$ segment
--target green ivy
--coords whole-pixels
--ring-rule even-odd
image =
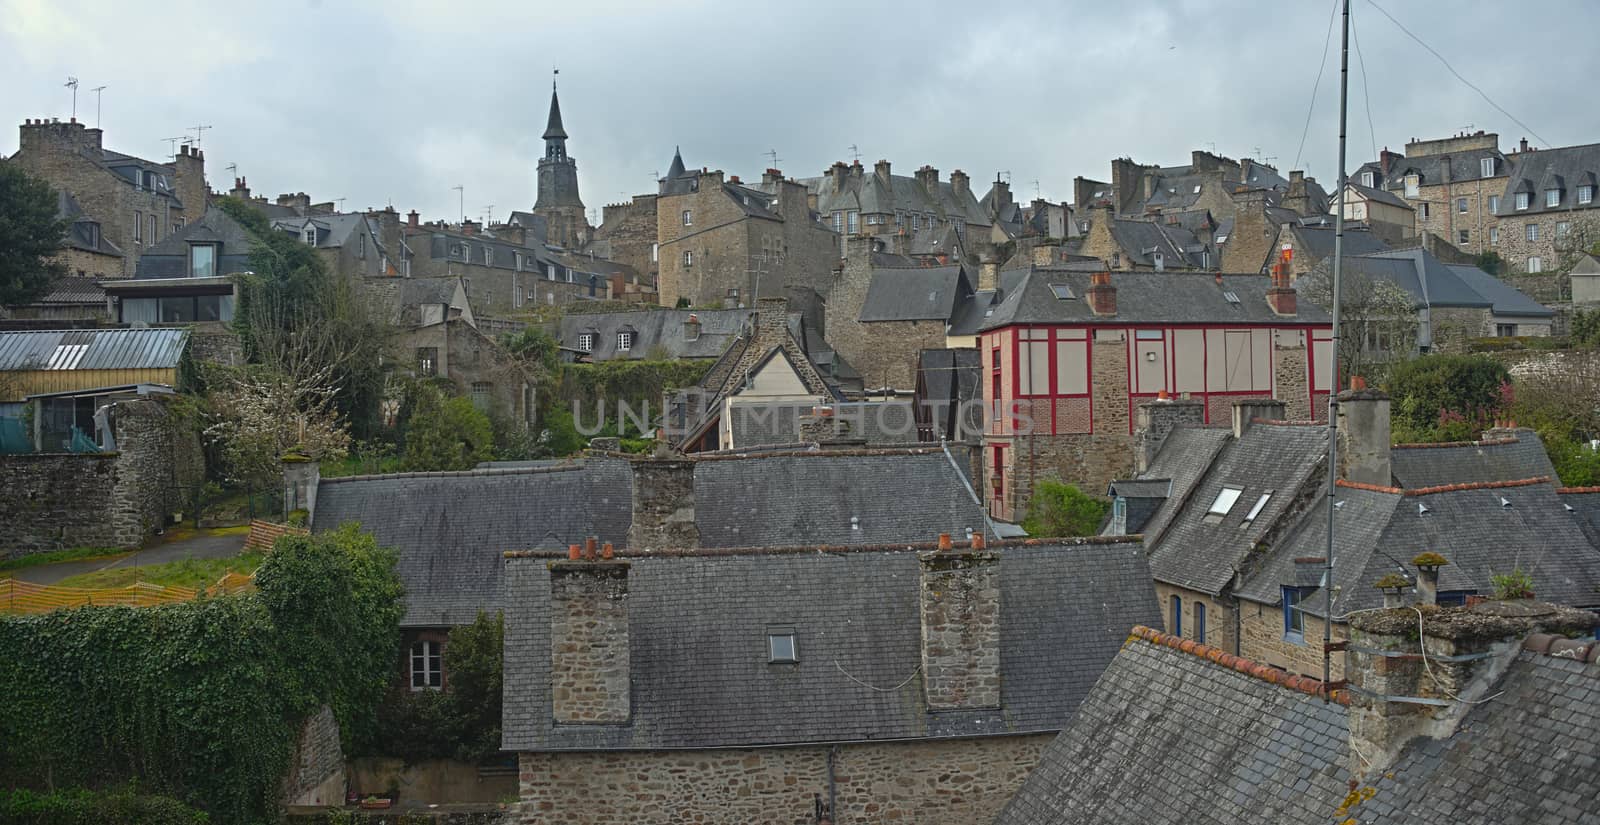
[[[257,573],[258,593],[152,607],[92,607],[0,620],[0,684],[6,685],[7,701],[0,715],[0,784],[20,787],[103,786],[134,780],[144,789],[199,807],[223,823],[258,823],[272,819],[301,721],[324,703],[332,707],[347,739],[371,728],[376,709],[393,675],[394,652],[398,649],[401,585],[393,570],[394,554],[351,526],[327,534],[282,537]]]
[[[203,812],[168,797],[137,794],[133,788],[120,788],[105,792],[93,792],[81,789],[59,791],[51,793],[36,793],[25,789],[0,791],[0,825],[203,825],[211,819]]]
[[[642,403],[648,402],[653,412],[659,414],[663,392],[693,386],[700,381],[712,364],[707,360],[637,360],[615,359],[591,364],[567,364],[562,367],[560,397],[567,401],[577,400],[587,404],[602,402],[609,405],[608,416],[614,415],[616,402],[624,401],[638,409]],[[590,418],[594,414],[586,408]]]

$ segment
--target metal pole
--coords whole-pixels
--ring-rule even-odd
[[[1344,199],[1347,186],[1346,149],[1350,0],[1343,1],[1338,154],[1338,186],[1336,199],[1331,342],[1329,362],[1327,502],[1327,537],[1322,584],[1324,596],[1323,667],[1323,699],[1325,703],[1331,700],[1331,692],[1327,687],[1331,677],[1331,654],[1333,613],[1335,501],[1338,475],[1337,406],[1341,308],[1340,303],[1344,222]]]

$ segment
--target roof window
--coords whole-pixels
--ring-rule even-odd
[[[1070,285],[1062,283],[1051,283],[1050,288],[1057,299],[1064,300],[1074,300],[1076,297]]]
[[[1237,305],[1241,303],[1239,296],[1234,291],[1225,291],[1223,294],[1224,299],[1233,304]]]
[[[1226,516],[1242,494],[1243,488],[1226,484],[1219,492],[1208,510],[1207,515],[1221,517]]]
[[[1248,512],[1241,526],[1251,523],[1258,517],[1273,496],[1273,491],[1267,491],[1260,496]]]
[[[795,631],[793,627],[774,627],[768,629],[767,635],[768,659],[769,664],[775,663],[786,664],[798,662],[798,652]]]

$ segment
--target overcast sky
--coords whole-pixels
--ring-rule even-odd
[[[1194,147],[1268,159],[1287,172],[1297,155],[1334,2],[1325,0],[1139,0],[986,4],[929,0],[912,3],[603,0],[478,2],[287,0],[251,4],[192,0],[0,0],[0,113],[10,125],[29,117],[69,117],[68,75],[80,78],[77,115],[92,126],[97,120],[94,87],[102,85],[106,147],[154,159],[170,155],[169,139],[201,126],[211,185],[227,190],[233,163],[258,195],[305,190],[316,201],[343,199],[346,210],[392,205],[433,218],[455,218],[459,183],[471,216],[532,207],[553,66],[559,66],[563,112],[585,204],[593,210],[648,190],[680,144],[687,163],[757,179],[774,148],[786,175],[813,176],[857,149],[864,165],[886,157],[904,174],[923,164],[968,172],[980,194],[1004,170],[1018,198],[1070,199],[1074,175],[1107,179],[1110,159],[1126,155],[1144,163],[1183,164]],[[1600,4],[1591,0],[1381,0],[1381,5],[1542,138],[1536,146],[1600,141],[1600,111],[1589,81],[1600,74],[1600,53],[1589,40],[1600,27]],[[1499,132],[1507,149],[1528,131],[1498,112],[1364,0],[1356,0],[1353,20],[1369,80],[1371,119],[1358,58],[1351,54],[1350,169],[1372,156],[1374,145],[1399,150],[1410,137],[1446,136],[1468,126]],[[1335,177],[1338,47],[1336,28],[1300,166],[1326,182]],[[13,131],[0,142],[0,155],[16,151]]]

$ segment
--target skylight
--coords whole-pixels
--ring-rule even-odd
[[[1224,486],[1218,494],[1208,511],[1208,515],[1226,516],[1242,494],[1242,488],[1231,486]]]
[[[1252,523],[1258,517],[1273,495],[1272,490],[1262,494],[1248,512],[1244,520],[1244,524]]]
[[[1053,283],[1049,285],[1056,298],[1063,300],[1074,300],[1076,296],[1071,289],[1070,285],[1061,283]]]
[[[798,663],[797,646],[794,628],[775,628],[769,630],[768,635],[769,663]]]
[[[1241,302],[1239,297],[1235,292],[1229,291],[1224,291],[1223,296],[1229,303],[1238,304]]]

